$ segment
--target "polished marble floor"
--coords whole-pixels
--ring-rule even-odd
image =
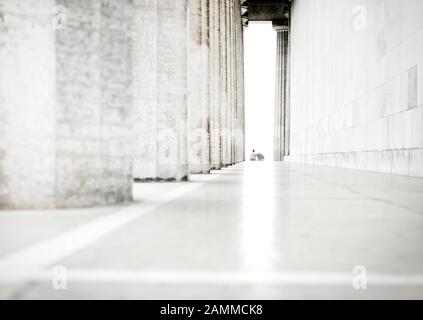
[[[188,183],[156,183],[134,184],[135,203],[119,206],[91,209],[40,211],[4,211],[0,213],[0,299],[110,299],[344,299],[423,298],[423,179],[299,164],[264,162],[243,163],[208,175],[194,175]]]

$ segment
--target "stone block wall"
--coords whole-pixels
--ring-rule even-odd
[[[291,34],[291,121],[291,148],[288,160],[316,164],[423,177],[423,84],[423,2],[418,0],[390,1],[319,0],[313,1],[295,0],[292,9]]]

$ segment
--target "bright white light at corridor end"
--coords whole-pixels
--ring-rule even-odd
[[[273,29],[271,23],[251,23],[244,33],[245,53],[245,95],[246,99],[245,103],[246,131],[246,159],[249,159],[249,155],[253,149],[264,154],[266,160],[273,160],[273,154],[274,103],[276,54],[276,33]]]

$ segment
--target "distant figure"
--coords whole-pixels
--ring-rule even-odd
[[[264,161],[265,159],[264,155],[260,153],[257,153],[257,160],[260,161]]]
[[[257,155],[254,149],[253,149],[251,154],[250,155],[250,161],[257,161]]]

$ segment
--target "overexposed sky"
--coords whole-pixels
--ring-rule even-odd
[[[263,153],[268,161],[273,159],[273,132],[275,77],[276,47],[276,33],[270,23],[250,23],[244,34],[245,56],[245,73],[246,121],[246,152],[247,160],[253,148],[258,152]]]

